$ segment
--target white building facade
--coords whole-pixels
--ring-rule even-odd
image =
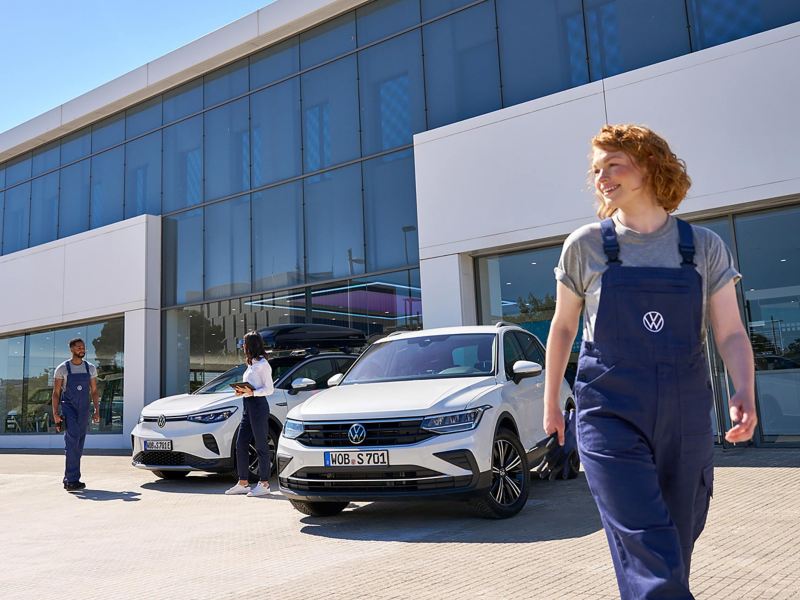
[[[0,279],[6,288],[0,304],[0,448],[61,447],[47,410],[54,366],[67,357],[65,340],[81,335],[101,372],[101,423],[87,440],[88,447],[123,448],[142,406],[162,395],[191,389],[240,361],[235,344],[247,330],[290,321],[346,324],[379,336],[395,329],[515,321],[545,339],[554,307],[554,267],[565,235],[596,217],[587,183],[589,140],[605,122],[640,122],[663,134],[688,165],[694,184],[678,215],[713,228],[728,243],[743,274],[739,300],[756,352],[760,426],[758,444],[800,444],[800,199],[799,107],[800,7],[792,1],[667,0],[552,0],[534,3],[521,0],[281,0],[0,136],[0,201],[2,220]],[[718,408],[718,428],[723,429],[730,386],[713,346],[708,350]]]

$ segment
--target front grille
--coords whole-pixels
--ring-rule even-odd
[[[184,453],[161,450],[157,451],[144,451],[136,454],[133,459],[133,463],[138,463],[146,465],[159,466],[182,466],[186,464]]]
[[[359,447],[408,445],[417,443],[430,438],[437,434],[420,429],[422,418],[403,420],[355,421],[320,423],[308,422],[304,423],[304,433],[297,437],[297,441],[305,446],[314,447]],[[353,444],[348,438],[348,432],[353,423],[360,423],[366,430],[366,438],[359,444]]]
[[[187,421],[187,416],[183,415],[184,416],[177,416],[165,417],[165,422],[183,421]],[[141,418],[143,422],[153,422],[157,423],[159,418],[160,417],[154,416],[145,416]]]
[[[417,492],[460,488],[469,485],[472,476],[453,477],[425,468],[407,465],[391,467],[378,470],[371,467],[356,467],[345,469],[306,468],[300,470],[287,478],[280,478],[280,484],[291,490],[309,492],[372,493]]]

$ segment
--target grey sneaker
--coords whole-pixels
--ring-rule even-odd
[[[237,483],[227,490],[225,492],[226,495],[245,495],[245,494],[249,495],[250,490],[250,486],[244,486]]]
[[[272,495],[269,485],[263,485],[260,481],[256,486],[252,488],[247,495],[249,497],[260,497]]]

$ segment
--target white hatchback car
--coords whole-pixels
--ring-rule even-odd
[[[454,327],[393,334],[374,343],[355,363],[344,377],[333,376],[330,387],[289,412],[278,446],[277,459],[280,488],[298,511],[315,516],[337,515],[351,501],[396,500],[409,497],[455,495],[468,497],[482,515],[493,518],[507,518],[519,512],[528,498],[531,468],[540,464],[552,445],[543,430],[544,348],[536,337],[516,325],[498,322],[497,326]],[[574,408],[570,387],[563,379],[559,397],[563,409]],[[567,458],[567,477],[575,476],[579,468],[577,453]]]
[[[143,408],[137,426],[132,430],[133,467],[150,470],[157,476],[166,479],[181,479],[191,471],[224,472],[235,472],[235,444],[242,413],[242,400],[234,394],[229,384],[242,380],[245,366],[241,365],[224,373],[193,393],[176,395],[154,401]],[[312,354],[301,352],[289,352],[286,356],[269,357],[276,391],[268,397],[270,410],[269,443],[273,458],[279,435],[288,411],[326,387],[331,375],[347,370],[356,358],[355,354],[339,352],[323,352]],[[250,479],[257,480],[258,458],[254,447],[251,443],[249,461]]]

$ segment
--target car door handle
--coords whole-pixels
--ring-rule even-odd
[[[278,402],[274,405],[281,407],[283,407],[287,406],[287,402]]]

